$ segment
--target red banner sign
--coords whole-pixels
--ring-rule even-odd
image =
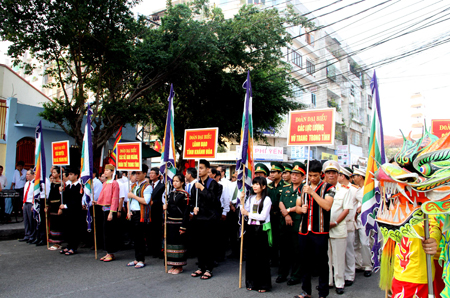
[[[440,138],[445,134],[450,132],[450,119],[441,119],[437,120],[431,120],[432,130],[432,134]]]
[[[185,130],[184,140],[183,155],[184,159],[199,159],[216,158],[216,151],[218,140],[218,128],[205,128],[203,129],[191,129]]]
[[[52,163],[53,165],[62,166],[70,165],[69,148],[69,140],[65,141],[52,142]]]
[[[127,143],[117,143],[116,169],[120,171],[141,171],[141,163],[142,155],[141,142],[131,142]]]
[[[335,121],[334,117],[335,109],[331,109],[318,109],[310,110],[290,111],[289,118],[289,129],[287,145],[291,146],[326,145],[334,145],[335,125]]]

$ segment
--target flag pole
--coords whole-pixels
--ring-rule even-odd
[[[94,243],[95,255],[95,259],[98,259],[97,240],[96,235],[96,231],[95,214],[95,196],[94,185],[94,181],[92,177],[92,199],[93,217],[94,235]],[[88,213],[89,211],[89,205],[88,207]]]
[[[61,205],[63,205],[63,192],[65,189],[65,182],[63,180],[63,176],[64,174],[62,170],[62,166],[60,166],[61,179],[62,187],[63,185],[62,189],[63,189],[61,193]]]
[[[44,202],[45,219],[46,233],[47,245],[47,249],[49,249],[49,238],[48,221],[48,213],[47,206],[46,201],[47,203],[46,183],[46,177],[44,177],[44,195],[45,193]]]
[[[428,298],[433,298],[435,297],[434,292],[433,282],[432,267],[432,256],[426,253],[427,278],[428,284]],[[428,214],[425,213],[425,220],[424,224],[425,240],[430,238],[429,225],[429,219]]]
[[[165,266],[165,270],[166,274],[168,272],[167,265],[167,163],[166,161],[165,168],[165,201],[166,207],[164,211],[164,254]]]
[[[200,160],[198,160],[197,173],[197,183],[199,183],[199,168]],[[198,190],[196,190],[196,203],[195,207],[198,207]]]
[[[310,153],[310,145],[308,145],[308,149],[307,164],[306,181],[306,185],[308,185],[309,179],[309,169]],[[304,205],[308,204],[307,203],[307,195],[305,192],[304,201]]]
[[[242,275],[243,255],[243,244],[244,230],[244,226],[245,222],[244,217],[242,213],[242,207],[240,211],[241,213],[241,227],[240,236],[241,240],[240,247],[240,254],[239,273],[239,288],[242,288]],[[243,189],[244,193],[246,191],[245,186],[245,180],[246,182],[245,175],[245,171],[246,169],[244,165],[243,178]],[[245,209],[245,196],[244,198],[244,202],[241,202],[241,206],[244,206]]]

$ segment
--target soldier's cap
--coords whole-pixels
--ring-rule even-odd
[[[269,170],[267,166],[265,164],[261,163],[257,163],[255,166],[255,173],[261,172],[268,176],[269,174]]]
[[[271,167],[270,171],[272,172],[273,171],[278,171],[282,172],[284,171],[284,167],[282,163],[278,162],[271,162]]]
[[[306,175],[306,166],[301,162],[297,161],[293,163],[293,166],[292,173],[303,173],[301,174]]]
[[[292,165],[288,163],[283,163],[284,168],[284,172],[292,172]]]
[[[365,177],[366,175],[366,169],[362,168],[355,168],[353,172],[353,175],[359,175]]]
[[[336,171],[338,174],[340,171],[340,166],[337,161],[331,160],[327,161],[326,161],[323,166],[323,172],[326,173],[328,171]]]
[[[352,174],[350,170],[346,167],[341,167],[340,172],[342,174],[348,177],[350,177]]]

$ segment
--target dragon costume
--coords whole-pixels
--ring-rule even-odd
[[[450,133],[443,136],[439,139],[427,130],[419,140],[415,141],[409,136],[404,138],[403,146],[395,158],[396,163],[387,163],[380,166],[374,175],[379,184],[381,203],[376,219],[383,238],[383,250],[381,261],[380,288],[390,290],[393,276],[400,281],[421,284],[427,284],[426,272],[417,266],[425,261],[425,254],[422,248],[422,241],[424,234],[423,225],[425,213],[429,215],[430,237],[436,239],[441,249],[440,260],[444,264],[443,277],[445,284],[445,288],[440,297],[450,297],[450,252],[449,248],[450,238],[449,232],[450,220],[449,216],[450,210]],[[417,297],[415,296],[401,295],[398,297]]]

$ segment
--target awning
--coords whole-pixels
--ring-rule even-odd
[[[160,157],[161,155],[162,154],[158,152],[151,148],[149,147],[151,146],[144,144],[146,143],[142,143],[142,158],[144,159],[156,157]]]

